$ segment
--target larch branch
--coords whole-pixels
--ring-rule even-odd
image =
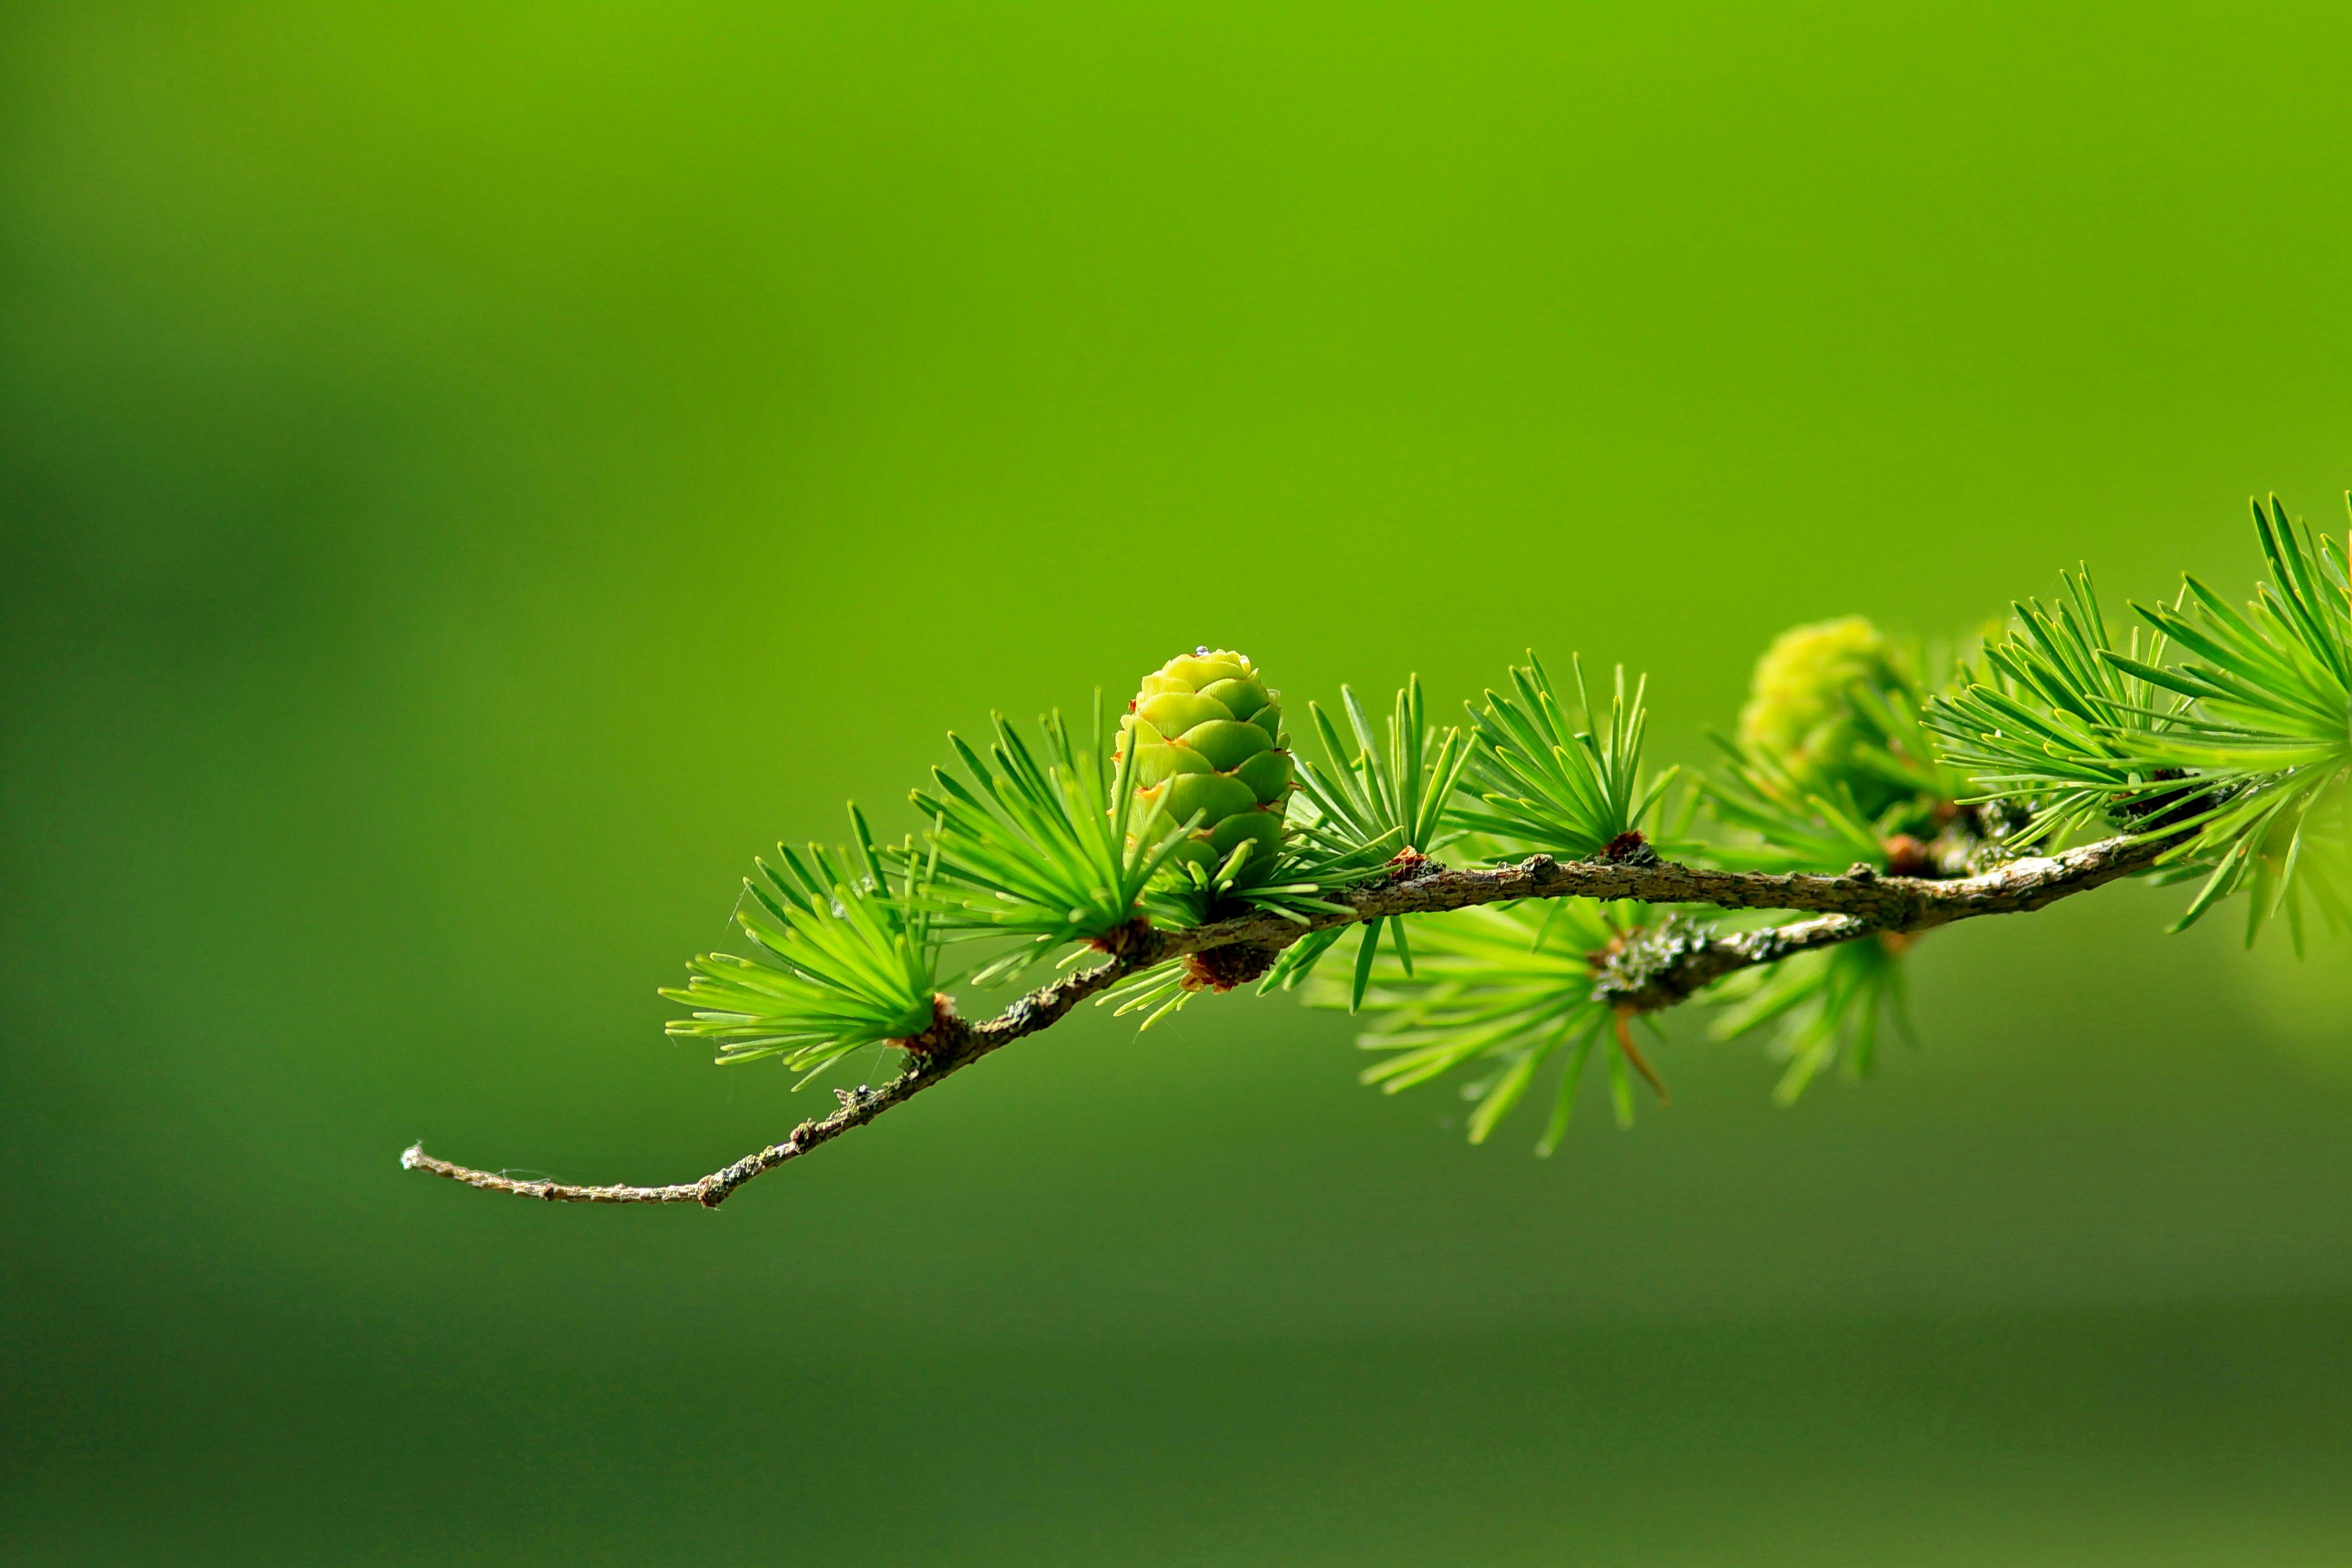
[[[402,1153],[401,1164],[487,1190],[547,1201],[608,1204],[693,1203],[714,1209],[741,1185],[877,1117],[1010,1042],[1054,1025],[1076,1005],[1126,977],[1170,958],[1244,943],[1276,952],[1312,931],[1375,919],[1531,899],[1576,897],[1809,913],[1817,919],[1731,934],[1672,919],[1626,946],[1604,969],[1597,994],[1633,1012],[1675,1005],[1729,973],[1873,934],[1910,934],[1980,915],[2027,911],[2150,868],[2168,844],[2160,839],[2113,837],[2053,857],[2019,858],[1981,875],[1951,879],[1882,877],[1861,866],[1842,876],[1727,871],[1664,862],[1558,861],[1546,854],[1493,868],[1454,869],[1417,858],[1400,865],[1383,881],[1331,897],[1348,909],[1300,921],[1260,912],[1178,931],[1131,925],[1099,942],[1109,957],[1020,997],[994,1019],[975,1025],[959,1017],[946,996],[938,997],[932,1026],[902,1045],[910,1065],[878,1089],[842,1092],[834,1114],[799,1124],[786,1139],[692,1182],[656,1186],[583,1185],[509,1177],[438,1160],[415,1144]]]

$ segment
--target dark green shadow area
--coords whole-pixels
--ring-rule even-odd
[[[411,1326],[434,1357],[388,1379],[378,1346],[337,1337],[245,1339],[233,1331],[92,1372],[114,1414],[63,1421],[36,1472],[42,1503],[19,1514],[14,1562],[685,1563],[803,1553],[835,1563],[2291,1563],[2327,1562],[2351,1529],[2348,1316],[2341,1305],[2244,1304],[1932,1322],[1811,1319],[1404,1338],[1049,1348],[922,1340],[801,1345],[784,1333],[709,1341],[686,1352],[630,1326],[563,1346],[443,1321]],[[30,1388],[11,1407],[37,1422],[58,1415],[56,1390]],[[821,1463],[782,1458],[814,1442]]]

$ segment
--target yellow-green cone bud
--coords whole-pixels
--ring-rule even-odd
[[[1778,636],[1756,665],[1749,700],[1741,712],[1738,732],[1741,744],[1781,762],[1798,780],[1822,788],[1840,780],[1859,731],[1849,693],[1860,683],[1888,688],[1901,683],[1886,637],[1865,617],[1850,617],[1794,627]]]
[[[1121,728],[1121,752],[1133,746],[1139,787],[1137,811],[1139,823],[1158,805],[1174,824],[1200,816],[1188,840],[1171,858],[1214,869],[1244,840],[1254,844],[1243,876],[1270,868],[1281,840],[1286,803],[1292,785],[1291,759],[1283,745],[1278,694],[1265,687],[1246,657],[1229,651],[1202,648],[1175,658],[1144,679]]]

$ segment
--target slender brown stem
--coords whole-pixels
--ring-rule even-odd
[[[1637,1010],[1629,1005],[1621,1005],[1614,1009],[1614,1034],[1620,1051],[1651,1087],[1662,1108],[1670,1104],[1670,1098],[1664,1084],[1634,1043],[1631,1026]]]
[[[784,1141],[751,1153],[693,1182],[661,1185],[572,1185],[547,1180],[520,1180],[443,1161],[413,1145],[401,1155],[402,1168],[425,1171],[481,1189],[548,1201],[609,1204],[694,1203],[714,1209],[743,1184],[860,1126],[1012,1041],[1051,1026],[1079,1003],[1144,964],[1133,954],[1120,953],[1023,996],[997,1018],[976,1026],[959,1018],[945,995],[936,998],[934,1024],[923,1036],[907,1043],[910,1066],[877,1089],[837,1091],[838,1107],[829,1117],[802,1122]]]
[[[786,1139],[692,1182],[655,1186],[582,1185],[516,1178],[444,1162],[415,1144],[402,1154],[401,1164],[484,1189],[556,1203],[696,1203],[714,1209],[743,1184],[856,1128],[1015,1039],[1048,1027],[1084,1000],[1132,973],[1171,958],[1244,943],[1276,952],[1314,931],[1382,918],[1522,900],[1574,897],[1811,913],[1819,918],[1727,935],[1674,918],[1638,936],[1612,959],[1595,993],[1619,1008],[1621,1040],[1631,1015],[1671,1006],[1731,972],[1875,933],[1913,933],[1979,915],[2026,911],[2148,868],[2166,845],[2118,837],[2049,858],[2021,858],[1980,876],[1947,880],[1878,876],[1860,866],[1843,876],[1725,871],[1669,863],[1559,862],[1548,855],[1491,868],[1451,869],[1415,858],[1383,881],[1334,897],[1349,908],[1302,922],[1258,912],[1184,931],[1157,931],[1138,922],[1103,940],[1108,960],[1024,994],[988,1023],[966,1023],[941,996],[930,1029],[903,1043],[910,1065],[878,1089],[842,1092],[834,1114],[799,1124]],[[1628,1058],[1656,1088],[1657,1079],[1629,1044]]]

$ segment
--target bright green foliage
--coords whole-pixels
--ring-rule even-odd
[[[1228,900],[1305,924],[1313,913],[1347,910],[1327,895],[1381,876],[1390,858],[1389,837],[1354,845],[1339,836],[1325,837],[1316,825],[1297,830],[1286,845],[1276,872],[1283,880],[1253,886],[1202,882],[1196,870],[1188,872],[1189,883],[1154,889],[1146,904],[1154,923],[1176,929],[1199,922],[1202,911]],[[1142,970],[1098,997],[1097,1005],[1115,1005],[1118,1016],[1144,1011],[1143,1030],[1183,1007],[1204,987],[1224,990],[1248,977],[1207,980],[1192,962],[1179,958]],[[1310,932],[1284,950],[1281,961],[1263,977],[1262,991],[1282,982],[1285,964],[1309,963],[1328,949],[1346,928]]]
[[[1927,722],[1944,737],[1947,759],[1968,771],[1977,791],[2032,804],[2032,818],[2009,842],[2019,849],[2090,830],[2126,828],[2208,787],[2148,759],[2152,740],[2179,721],[2188,701],[2133,672],[2163,660],[2166,639],[2134,627],[2118,649],[2087,571],[2061,574],[2061,595],[2047,609],[2037,599],[2014,606],[2015,626],[1984,649],[1984,668],[1969,685],[1937,699]]]
[[[936,927],[950,937],[1024,936],[1030,941],[982,972],[984,981],[1012,973],[1063,943],[1099,937],[1137,919],[1147,885],[1187,844],[1181,823],[1169,820],[1160,803],[1139,799],[1131,763],[1112,761],[1106,749],[1101,695],[1097,692],[1090,746],[1079,748],[1058,710],[1040,721],[1045,743],[1041,757],[1001,716],[994,716],[996,740],[985,756],[951,733],[950,741],[971,779],[968,784],[944,770],[933,769],[933,790],[913,792],[914,805],[932,821],[926,879]]]
[[[2191,923],[2221,897],[2243,889],[2250,894],[2248,941],[2283,907],[2288,911],[2299,946],[2305,891],[2333,926],[2352,922],[2341,853],[2347,790],[2352,787],[2352,604],[2345,559],[2334,543],[2292,523],[2274,497],[2270,518],[2255,508],[2256,531],[2276,583],[2260,584],[2242,614],[2190,576],[2182,609],[2135,606],[2157,629],[2190,655],[2172,669],[2128,666],[2131,674],[2191,700],[2189,708],[2165,731],[2148,736],[2150,756],[2193,771],[2216,785],[2184,821],[2199,829],[2179,858],[2214,868],[2180,922]]]
[[[812,844],[803,855],[779,845],[782,869],[756,860],[759,877],[744,883],[752,906],[739,905],[735,917],[758,953],[752,960],[716,952],[691,960],[688,985],[659,993],[697,1010],[667,1025],[670,1035],[717,1041],[721,1063],[780,1056],[793,1071],[808,1075],[866,1046],[919,1036],[933,1022],[936,946],[907,849],[897,858],[910,871],[895,880],[861,814],[851,807],[857,858]]]
[[[1318,704],[1309,703],[1310,714],[1328,762],[1325,767],[1305,762],[1298,768],[1300,785],[1315,807],[1317,818],[1347,841],[1365,845],[1387,843],[1393,852],[1408,848],[1431,856],[1457,836],[1444,828],[1445,806],[1470,753],[1456,728],[1435,732],[1428,724],[1421,680],[1416,674],[1397,692],[1393,714],[1387,721],[1385,746],[1377,742],[1366,714],[1349,687],[1341,686],[1342,703],[1355,743],[1350,747]]]
[[[2187,926],[2231,892],[2249,892],[2248,942],[2282,909],[2301,942],[2305,895],[2331,924],[2352,923],[2352,896],[2342,848],[2352,774],[2352,615],[2344,555],[2333,541],[2290,521],[2274,497],[2269,512],[2254,508],[2255,532],[2273,577],[2242,611],[2190,576],[2176,606],[2134,606],[2158,636],[2147,651],[2114,647],[2084,578],[2073,582],[2073,618],[2030,614],[1992,661],[1995,676],[1939,708],[1933,721],[1990,795],[2032,805],[2037,837],[2053,837],[2093,822],[2180,839],[2164,857],[2176,874],[2201,870],[2205,880],[2179,925]]]
[[[1096,1006],[1113,1005],[1115,1016],[1125,1016],[1139,1012],[1145,1015],[1137,1028],[1139,1035],[1170,1016],[1181,1010],[1197,994],[1199,987],[1188,984],[1190,977],[1181,959],[1154,965],[1125,980],[1096,999]]]
[[[1363,1049],[1390,1053],[1360,1077],[1392,1094],[1469,1065],[1484,1069],[1462,1092],[1475,1104],[1469,1120],[1469,1140],[1479,1143],[1528,1096],[1549,1064],[1559,1063],[1538,1152],[1549,1155],[1566,1131],[1583,1070],[1597,1044],[1615,1036],[1609,1058],[1612,1097],[1620,1125],[1630,1124],[1633,1113],[1627,1037],[1611,1005],[1593,997],[1597,959],[1654,916],[1646,906],[1558,900],[1470,909],[1442,916],[1410,916],[1420,956],[1412,972],[1392,957],[1380,960],[1361,1006],[1375,1020],[1357,1042]],[[1350,988],[1328,976],[1318,979],[1306,994],[1310,1005],[1350,1005]]]
[[[1738,868],[1835,874],[1858,862],[1884,871],[1887,864],[1885,840],[1844,785],[1809,787],[1771,753],[1745,752],[1725,742],[1728,755],[1720,776],[1703,778],[1698,784],[1711,815],[1738,836],[1725,843],[1707,847],[1706,855],[1715,863]]]
[[[1421,681],[1416,674],[1398,692],[1383,745],[1376,741],[1370,721],[1349,687],[1341,687],[1342,703],[1355,743],[1350,747],[1319,705],[1309,703],[1310,714],[1327,757],[1326,766],[1302,762],[1297,771],[1312,832],[1327,836],[1334,844],[1381,851],[1384,859],[1409,849],[1432,858],[1461,835],[1444,826],[1447,804],[1468,761],[1469,750],[1456,728],[1438,733],[1428,724]],[[1260,984],[1260,992],[1295,986],[1346,932],[1345,927],[1312,933],[1289,948]],[[1412,959],[1402,921],[1374,920],[1364,923],[1358,946],[1353,996],[1360,1000],[1384,926],[1389,930],[1400,962],[1410,973]]]
[[[1579,660],[1572,659],[1578,713],[1571,723],[1538,659],[1530,652],[1528,666],[1512,668],[1509,693],[1486,692],[1485,709],[1471,709],[1473,742],[1461,789],[1480,805],[1455,805],[1453,825],[1493,837],[1507,858],[1541,851],[1564,860],[1589,859],[1636,833],[1664,796],[1675,769],[1643,783],[1640,766],[1645,721],[1641,684],[1628,700],[1621,665],[1604,722],[1596,724]]]
[[[1728,1005],[1710,1028],[1716,1039],[1734,1039],[1777,1022],[1780,1026],[1773,1043],[1774,1054],[1789,1064],[1774,1092],[1778,1102],[1790,1104],[1820,1072],[1843,1058],[1849,1077],[1864,1077],[1872,1068],[1882,1017],[1903,1024],[1906,989],[1903,964],[1907,938],[1878,935],[1802,953],[1770,965],[1737,973],[1711,992],[1708,999]]]

